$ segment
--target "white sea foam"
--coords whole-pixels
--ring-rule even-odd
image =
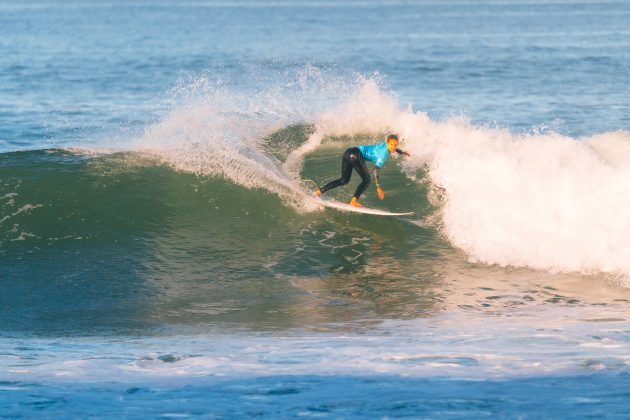
[[[176,169],[206,175],[220,176],[246,188],[263,188],[282,197],[285,202],[301,209],[312,210],[320,207],[313,200],[308,198],[297,178],[283,168],[283,164],[266,150],[264,142],[269,135],[290,124],[309,122],[315,119],[330,102],[340,97],[351,95],[352,87],[346,86],[343,79],[324,78],[317,68],[307,67],[276,87],[242,92],[211,82],[205,77],[182,84],[174,90],[174,110],[158,123],[147,129],[143,136],[135,142],[134,148],[154,154]]]
[[[440,316],[407,321],[390,320],[364,334],[302,334],[282,336],[264,335],[201,335],[166,337],[79,338],[68,340],[29,339],[25,342],[13,339],[0,339],[0,350],[3,354],[16,356],[0,359],[0,375],[9,380],[53,382],[59,381],[156,383],[161,380],[193,383],[200,378],[230,378],[275,375],[390,375],[422,378],[440,376],[475,379],[526,377],[545,375],[576,375],[604,369],[611,372],[628,372],[630,365],[627,353],[627,337],[620,333],[628,328],[627,311],[623,308],[617,308],[620,319],[606,322],[581,322],[577,320],[610,314],[611,308],[575,308],[535,307],[529,315],[526,310],[519,318],[499,317],[488,323],[487,315],[471,313],[445,313]]]
[[[427,164],[432,182],[444,191],[441,210],[444,232],[451,242],[468,253],[472,260],[505,266],[526,266],[553,271],[608,272],[630,273],[630,247],[626,239],[630,233],[630,165],[612,153],[613,149],[628,147],[630,135],[626,132],[578,140],[556,134],[538,135],[517,135],[505,130],[475,127],[465,122],[455,120],[442,123],[427,123],[422,115],[418,120],[418,130],[405,128],[406,146],[416,156],[405,164],[407,168],[415,169]]]
[[[159,123],[149,129],[142,140],[144,150],[154,153],[167,163],[179,170],[200,174],[222,176],[240,185],[250,188],[264,188],[283,196],[289,196],[292,191],[292,181],[281,172],[273,160],[261,151],[255,142],[266,134],[263,127],[252,124],[247,125],[247,121],[237,115],[224,115],[222,110],[211,104],[196,104],[198,105],[175,111]]]
[[[10,219],[20,214],[27,213],[28,213],[33,210],[39,208],[43,206],[42,204],[38,204],[34,205],[30,204],[26,204],[21,207],[14,212],[0,218],[0,224],[1,224]]]

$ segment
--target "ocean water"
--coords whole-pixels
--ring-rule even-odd
[[[628,418],[630,403],[630,1],[537,0],[301,1],[124,1],[0,0],[0,418],[322,417],[341,418],[495,418],[587,417]],[[345,213],[322,208],[308,191],[338,176],[341,155],[348,146],[378,142],[393,131],[411,158],[391,158],[381,172],[386,199],[379,202],[372,185],[362,200],[365,205],[396,211],[414,211],[412,217],[390,218]],[[359,180],[355,174],[349,185],[330,192],[328,196],[347,202]]]

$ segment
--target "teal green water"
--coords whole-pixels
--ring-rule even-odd
[[[3,223],[1,254],[9,277],[30,280],[6,283],[2,299],[6,314],[1,321],[6,331],[72,334],[147,332],[173,324],[215,326],[226,322],[237,328],[272,329],[297,327],[325,329],[327,323],[359,322],[375,316],[410,316],[431,310],[430,300],[420,291],[415,292],[416,279],[432,276],[420,269],[418,259],[439,259],[440,248],[447,247],[433,229],[418,227],[403,220],[354,215],[328,210],[305,214],[283,204],[278,196],[261,189],[246,189],[226,180],[178,172],[148,157],[130,153],[88,157],[57,150],[5,153],[2,168],[2,208],[7,216]],[[408,200],[411,190],[420,198],[423,187],[412,185],[393,165],[382,173],[388,184],[389,209],[395,210],[407,206],[421,215],[431,211],[426,199]],[[336,174],[339,150],[331,150],[308,161],[303,174]],[[308,292],[293,284],[310,281],[329,281],[318,299],[310,303]],[[382,277],[364,268],[374,265],[387,274]],[[376,204],[374,197],[367,197],[364,204]],[[337,195],[348,195],[353,183]],[[380,300],[395,301],[397,305],[386,304]],[[324,309],[307,315],[321,305]]]

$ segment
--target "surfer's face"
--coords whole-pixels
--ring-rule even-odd
[[[393,153],[396,149],[398,146],[398,141],[391,139],[387,141],[387,147],[390,153]]]

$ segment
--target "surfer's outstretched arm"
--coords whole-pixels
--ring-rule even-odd
[[[403,151],[402,149],[396,148],[395,150],[399,155],[403,155],[409,157],[411,156],[409,152]]]
[[[376,166],[373,172],[376,186],[377,188],[377,192],[379,199],[383,200],[384,198],[384,192],[381,187],[380,180],[380,167]]]

